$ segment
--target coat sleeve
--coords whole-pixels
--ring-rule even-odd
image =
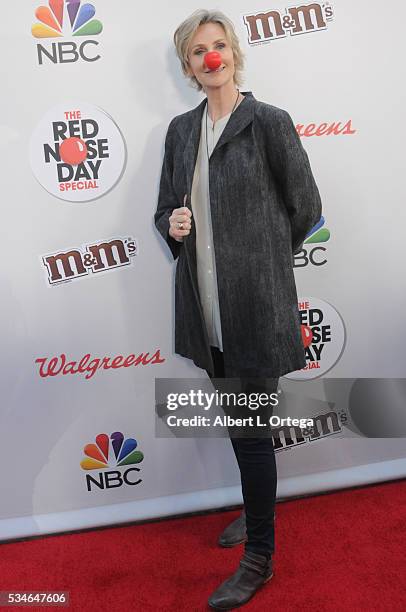
[[[298,253],[302,248],[305,237],[321,217],[322,209],[320,195],[313,176],[308,156],[303,146],[289,113],[278,108],[278,114],[268,122],[268,135],[272,139],[268,140],[268,151],[270,155],[272,168],[275,172],[277,181],[281,189],[285,205],[290,219],[292,236],[292,250],[294,254]]]
[[[174,140],[176,137],[176,130],[173,119],[169,125],[166,136],[165,143],[165,150],[161,173],[157,209],[154,216],[154,220],[156,227],[169,246],[174,259],[178,257],[182,244],[169,235],[169,218],[174,208],[181,206],[179,202],[173,187],[173,164]]]

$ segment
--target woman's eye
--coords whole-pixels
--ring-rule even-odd
[[[217,43],[216,47],[221,49],[225,47],[226,46],[225,43]],[[203,50],[201,49],[199,49],[194,52],[195,55],[201,55],[202,52],[203,54]]]

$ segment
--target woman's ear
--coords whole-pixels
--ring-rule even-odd
[[[191,70],[190,65],[188,61],[186,61],[185,69],[186,71],[186,75],[190,77],[194,76],[193,75],[193,74]]]

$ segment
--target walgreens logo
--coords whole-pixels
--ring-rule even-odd
[[[91,491],[93,487],[104,490],[107,489],[120,487],[124,484],[132,486],[140,484],[142,480],[139,476],[140,468],[136,467],[129,467],[123,472],[118,470],[100,471],[112,467],[133,466],[142,462],[144,458],[144,454],[139,450],[137,450],[138,443],[136,439],[132,438],[125,438],[122,432],[116,431],[109,436],[104,433],[98,434],[95,439],[95,443],[85,444],[84,449],[85,458],[80,463],[82,470],[90,470],[94,471],[99,470],[98,474],[86,475],[86,482],[87,490]]]
[[[36,358],[35,363],[39,364],[39,376],[43,378],[54,377],[60,375],[64,376],[68,375],[85,374],[84,378],[87,380],[93,377],[97,370],[104,370],[124,368],[149,365],[161,364],[165,362],[165,358],[161,358],[160,348],[150,357],[149,352],[138,354],[140,355],[131,354],[126,357],[120,355],[113,357],[93,358],[90,353],[85,355],[79,360],[75,360],[69,361],[65,354],[49,358],[47,357]]]
[[[38,39],[43,39],[69,37],[86,37],[99,35],[103,28],[102,24],[98,19],[94,19],[96,11],[94,5],[88,3],[82,4],[80,0],[49,0],[48,6],[41,6],[36,9],[35,16],[39,21],[31,27],[32,35]],[[79,43],[72,41],[54,42],[48,45],[37,44],[38,62],[41,66],[44,62],[50,62],[54,64],[76,62],[81,60],[91,62],[100,59],[100,55],[94,53],[94,49],[99,43],[95,40],[87,38]]]
[[[299,6],[286,8],[284,13],[276,9],[272,9],[255,13],[243,14],[243,21],[247,29],[248,35],[248,44],[252,45],[269,42],[277,39],[326,29],[328,24],[334,17],[332,6],[327,2],[322,4],[316,2],[306,5],[302,4]]]
[[[118,269],[132,264],[134,256],[138,254],[138,246],[136,240],[129,238],[116,238],[91,243],[80,248],[67,249],[50,254],[42,256],[42,261],[47,273],[47,278],[49,285],[55,285],[93,274]]]
[[[324,136],[351,135],[355,134],[357,130],[352,128],[352,121],[350,118],[343,126],[341,122],[323,123],[319,124],[311,123],[307,125],[301,124],[296,124],[296,130],[300,137]]]

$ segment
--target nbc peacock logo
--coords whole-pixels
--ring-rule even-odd
[[[311,229],[306,238],[304,244],[312,244],[325,242],[330,239],[330,232],[327,228],[323,227],[325,223],[325,219],[322,215],[319,222]]]
[[[76,37],[81,37],[80,42],[72,41],[58,41],[47,46],[43,44],[37,44],[38,59],[40,66],[46,61],[56,64],[75,62],[79,60],[93,62],[100,58],[99,54],[92,54],[90,48],[97,46],[98,42],[89,38],[101,34],[103,26],[100,20],[95,18],[96,10],[93,4],[83,3],[79,0],[49,0],[48,6],[39,6],[34,13],[38,21],[32,25],[31,31],[33,36],[38,39],[52,39]]]
[[[35,38],[42,38],[63,37],[65,32],[75,36],[91,36],[100,34],[103,28],[102,23],[98,20],[93,18],[96,12],[95,7],[91,4],[82,4],[80,0],[49,0],[49,7],[41,6],[36,9],[35,15],[39,22],[32,25],[32,33]]]
[[[142,480],[139,476],[140,468],[134,466],[143,461],[144,455],[141,451],[137,449],[138,443],[136,439],[132,438],[125,438],[122,432],[116,431],[109,436],[104,433],[98,434],[95,439],[95,443],[89,443],[84,446],[84,453],[86,456],[80,463],[82,469],[86,471],[92,471],[94,474],[86,474],[86,485],[89,492],[95,488],[103,490],[120,487],[124,485],[128,485],[132,486],[140,484]],[[124,471],[116,469],[105,469],[105,468],[125,468]]]
[[[307,235],[303,244],[302,250],[294,257],[294,268],[302,268],[307,266],[310,264],[319,267],[325,265],[327,262],[325,255],[327,248],[321,244],[328,242],[330,238],[330,230],[325,227],[325,220],[322,215],[318,222],[310,231]]]

